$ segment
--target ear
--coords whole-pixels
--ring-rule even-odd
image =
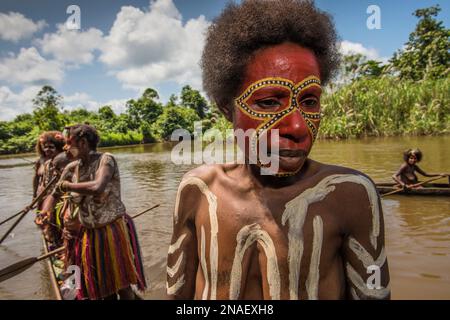
[[[230,107],[230,106],[223,105],[219,105],[218,107],[219,109],[223,114],[228,121],[233,122],[233,111]]]
[[[89,145],[87,139],[83,137],[83,139],[82,137],[79,141],[79,146],[83,149],[89,149]]]

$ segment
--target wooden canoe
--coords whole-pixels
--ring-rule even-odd
[[[440,196],[450,196],[450,188],[449,184],[443,183],[431,183],[423,185],[423,188],[417,189],[407,189],[394,193],[397,195],[417,195]],[[380,194],[383,194],[397,190],[398,188],[395,187],[395,183],[376,183],[376,187]]]
[[[46,258],[46,262],[49,274],[50,281],[50,285],[53,295],[53,297],[57,300],[62,300],[62,297],[58,281],[58,275],[60,271],[54,263],[56,258],[52,257],[47,259]],[[49,244],[45,239],[44,235],[42,233],[42,238],[44,250],[45,254],[46,254],[50,251]]]

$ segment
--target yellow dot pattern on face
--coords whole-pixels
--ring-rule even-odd
[[[244,91],[239,97],[235,99],[235,104],[240,110],[253,119],[263,121],[256,129],[255,133],[251,139],[251,148],[254,153],[257,154],[257,143],[262,133],[268,130],[277,124],[285,117],[298,110],[304,118],[313,141],[316,139],[318,128],[318,123],[321,117],[321,112],[306,112],[300,108],[297,102],[297,98],[303,91],[312,86],[316,86],[321,88],[321,84],[320,79],[315,76],[310,76],[295,85],[291,80],[280,78],[266,78],[259,80],[248,87]],[[254,92],[265,87],[273,87],[276,86],[290,90],[289,105],[283,110],[275,112],[254,110],[247,102]],[[295,174],[298,170],[296,172],[279,174],[279,176],[287,176]]]

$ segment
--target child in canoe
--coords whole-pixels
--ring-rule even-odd
[[[391,177],[403,188],[420,188],[422,187],[419,183],[416,173],[417,172],[426,177],[433,177],[446,176],[446,174],[429,174],[422,170],[416,163],[420,162],[423,156],[422,152],[418,149],[407,149],[403,154],[404,162],[396,173]]]

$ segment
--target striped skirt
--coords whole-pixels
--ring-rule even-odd
[[[80,267],[82,276],[81,283],[81,290],[79,290],[78,299],[102,299],[117,293],[133,284],[141,291],[145,290],[146,286],[145,278],[140,249],[134,224],[131,218],[126,215],[103,227],[94,229],[82,228],[80,235],[76,241],[75,248],[75,264]]]

